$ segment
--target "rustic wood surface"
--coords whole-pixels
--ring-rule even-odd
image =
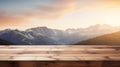
[[[26,45],[16,46],[11,45],[3,46],[5,45],[1,46],[0,47],[0,61],[18,61],[16,60],[21,61],[120,61],[120,46],[116,45],[112,46],[114,45],[108,45],[110,46],[104,45],[79,45],[81,46],[75,45],[77,46],[69,45],[56,45],[58,46],[52,45],[48,46],[42,45],[41,46],[35,45],[36,46],[32,45],[30,46]]]

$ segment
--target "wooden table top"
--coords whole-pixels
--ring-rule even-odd
[[[81,46],[77,45],[76,46],[70,45],[56,45],[58,46],[52,45],[48,46],[42,45],[43,46],[34,45],[30,46],[26,45],[16,46],[11,45],[9,46],[0,46],[0,61],[120,61],[120,46],[114,45],[115,46],[109,45],[110,46],[104,45],[79,45]]]

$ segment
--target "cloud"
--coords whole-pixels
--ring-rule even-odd
[[[37,17],[41,19],[54,19],[59,18],[63,16],[68,13],[75,11],[79,9],[81,9],[85,7],[85,8],[88,7],[89,7],[89,5],[94,3],[95,2],[99,0],[45,0],[43,4],[38,4],[37,1],[35,5],[35,3],[33,4],[26,4],[26,6],[22,6],[22,3],[20,8],[20,4],[17,6],[16,7],[17,4],[13,6],[13,4],[11,9],[11,5],[9,5],[10,7],[8,8],[13,10],[8,10],[6,11],[12,15],[13,17],[13,15],[17,16],[15,15],[20,16],[22,16],[20,15],[27,17],[25,16],[30,17]]]
[[[4,11],[0,11],[0,24],[1,28],[3,26],[11,26],[17,23],[18,24],[26,20],[25,19],[25,18],[20,16],[12,15],[7,12]]]
[[[105,5],[109,6],[118,7],[116,6],[120,7],[120,0],[100,0],[100,3],[98,4],[102,5],[100,6]]]
[[[81,10],[87,8],[96,7],[108,4],[111,5],[109,4],[114,3],[116,6],[118,2],[119,5],[120,3],[120,1],[118,0],[45,0],[43,4],[38,4],[30,5],[32,4],[28,5],[26,4],[27,7],[25,9],[22,5],[21,8],[19,4],[19,6],[16,6],[19,11],[14,9],[15,8],[15,6],[12,10],[6,10],[8,11],[4,10],[2,12],[2,9],[0,9],[0,23],[10,23],[8,22],[12,23],[16,22],[17,23],[22,22],[28,19],[28,18],[35,17],[39,18],[40,19],[55,19],[60,18],[69,13],[77,10]],[[9,5],[9,9],[11,9],[11,5]]]
[[[0,9],[0,24],[8,25],[10,24],[21,23],[29,18],[34,17],[36,17],[42,19],[54,19],[59,18],[67,13],[74,11],[76,9],[76,5],[75,7],[76,3],[80,0],[46,0],[46,3],[42,4],[38,4],[30,5],[29,7],[23,8],[25,7],[21,7],[18,5],[19,6],[13,5],[15,6],[11,5],[13,6],[9,5],[9,6],[7,5],[8,8],[5,8],[5,10]],[[31,9],[28,9],[29,8]],[[6,10],[7,9],[9,10]]]
[[[3,26],[17,25],[22,24],[22,23],[27,25],[29,23],[27,23],[30,18],[44,19],[49,21],[49,19],[55,20],[53,19],[59,19],[67,14],[68,14],[75,11],[79,10],[89,12],[91,9],[91,11],[94,10],[100,9],[101,11],[101,9],[105,10],[109,8],[114,10],[116,8],[120,8],[120,0],[35,0],[37,1],[29,0],[20,0],[20,2],[15,0],[10,1],[4,0],[3,0],[2,4],[0,1],[0,28],[1,26],[5,27]],[[108,11],[110,11],[109,9]],[[39,23],[41,23],[40,21]]]
[[[46,18],[49,19],[58,18],[62,16],[67,13],[74,11],[76,9],[76,5],[78,0],[52,0],[47,4],[49,5],[44,4],[46,5],[38,5],[34,6],[33,10],[31,12],[27,13],[27,15],[32,16],[36,16],[43,19],[45,18],[46,20]]]
[[[103,2],[108,3],[112,5],[118,7],[116,6],[120,7],[120,0],[103,0]]]
[[[98,2],[99,4],[99,0],[51,0],[46,4],[38,5],[34,6],[33,10],[31,12],[30,11],[28,15],[31,16],[29,15],[34,16],[36,16],[43,19],[53,19],[60,18],[69,13],[77,10],[81,10],[87,8],[93,7],[97,5]]]

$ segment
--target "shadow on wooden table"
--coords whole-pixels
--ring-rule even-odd
[[[0,67],[120,67],[120,61],[1,61],[0,63]]]

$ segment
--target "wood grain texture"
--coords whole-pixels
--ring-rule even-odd
[[[118,45],[113,45],[115,46],[111,45],[107,46],[108,45],[75,45],[77,46],[69,45],[59,45],[55,46],[55,45],[46,46],[42,45],[41,46],[35,45],[37,46],[31,45],[32,46],[24,45],[15,46],[9,45],[11,46],[6,46],[2,45],[4,46],[0,46],[0,61],[120,61],[120,46]]]

